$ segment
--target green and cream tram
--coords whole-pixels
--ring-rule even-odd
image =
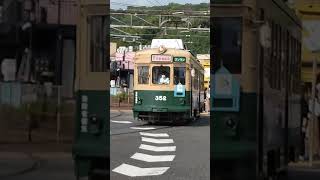
[[[75,128],[75,134],[73,148],[73,155],[75,168],[75,174],[77,179],[84,177],[96,180],[109,178],[109,164],[110,156],[109,146],[110,139],[109,124],[110,118],[109,111],[109,63],[107,55],[109,53],[108,36],[109,17],[108,19],[109,3],[105,0],[79,0],[78,4],[77,43],[76,75],[75,82],[75,90],[77,107],[76,111]]]
[[[170,122],[172,123],[195,119],[200,116],[201,92],[203,89],[204,70],[200,63],[193,54],[188,51],[183,49],[167,48],[163,46],[159,46],[158,48],[153,48],[140,51],[136,53],[134,71],[134,105],[133,107],[134,117],[139,120],[146,121],[150,123],[161,122]]]
[[[278,179],[287,172],[288,163],[296,159],[299,151],[300,135],[300,76],[301,54],[301,23],[293,11],[281,0],[272,0],[268,1],[258,0],[241,1],[237,0],[217,0],[211,6],[213,32],[212,30],[213,57],[216,61],[211,76],[212,89],[211,96],[211,149],[211,173],[215,178],[228,179],[245,179],[249,180],[264,179]]]

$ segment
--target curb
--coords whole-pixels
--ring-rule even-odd
[[[1,180],[3,178],[8,178],[14,176],[16,176],[28,173],[33,171],[39,167],[40,165],[40,160],[36,159],[32,154],[24,153],[20,153],[23,154],[28,158],[26,159],[28,159],[33,162],[30,163],[31,165],[22,169],[18,171],[13,172],[3,173],[1,174],[0,172],[0,176]]]
[[[110,110],[110,113],[115,112],[119,113],[118,114],[113,116],[110,116],[110,119],[118,117],[122,115],[122,112],[119,110]]]
[[[320,172],[320,161],[314,161],[314,163],[312,167],[309,166],[308,161],[302,161],[304,162],[300,162],[289,164],[289,169],[296,171],[303,171],[316,172]]]

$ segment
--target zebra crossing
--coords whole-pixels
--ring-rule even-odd
[[[141,136],[141,140],[142,142],[139,147],[140,150],[148,151],[148,154],[140,152],[134,153],[130,158],[147,164],[144,166],[149,168],[144,168],[140,167],[130,164],[124,163],[117,167],[112,170],[114,172],[127,176],[131,177],[152,176],[158,176],[163,174],[171,167],[156,167],[151,163],[162,162],[170,162],[174,160],[176,156],[172,152],[176,152],[176,146],[172,146],[174,143],[173,139],[170,139],[168,133],[153,133],[139,132]],[[154,155],[155,152],[170,152],[173,154],[167,155]]]

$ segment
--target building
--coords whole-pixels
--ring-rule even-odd
[[[14,61],[16,65],[16,74],[14,82],[24,84],[39,84],[50,83],[53,85],[62,85],[62,96],[68,98],[73,98],[74,62],[75,64],[76,38],[77,4],[77,0],[58,0],[54,1],[48,0],[0,0],[0,64],[5,59],[10,59]]]
[[[320,52],[319,54],[320,48],[320,30],[319,32],[320,26],[320,1],[306,0],[295,0],[293,6],[301,20],[303,25],[303,30],[302,57],[301,76],[302,80],[310,89],[312,84],[313,74],[312,63],[315,58],[318,59],[318,67],[320,63]]]
[[[210,83],[210,54],[199,54],[198,53],[197,58],[200,62],[204,68],[205,71],[204,76],[204,87],[207,88],[209,87]]]
[[[111,63],[110,66],[110,81],[111,88],[122,88],[127,87],[125,88],[133,89],[133,82],[134,64],[134,60],[135,52],[133,51],[133,47],[130,46],[128,47],[121,46],[117,48],[115,43],[111,43],[110,45],[113,49],[113,50],[110,54]],[[116,47],[116,52],[115,50]]]

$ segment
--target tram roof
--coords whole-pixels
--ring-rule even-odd
[[[192,53],[187,50],[183,50],[171,48],[169,48],[165,51],[167,52],[161,53],[164,54],[169,54],[174,56],[178,56],[189,57],[187,58],[193,57],[195,60],[196,58]],[[159,51],[159,48],[153,48],[149,49],[146,49],[139,51],[136,52],[136,57],[148,55],[157,54],[161,54]]]

